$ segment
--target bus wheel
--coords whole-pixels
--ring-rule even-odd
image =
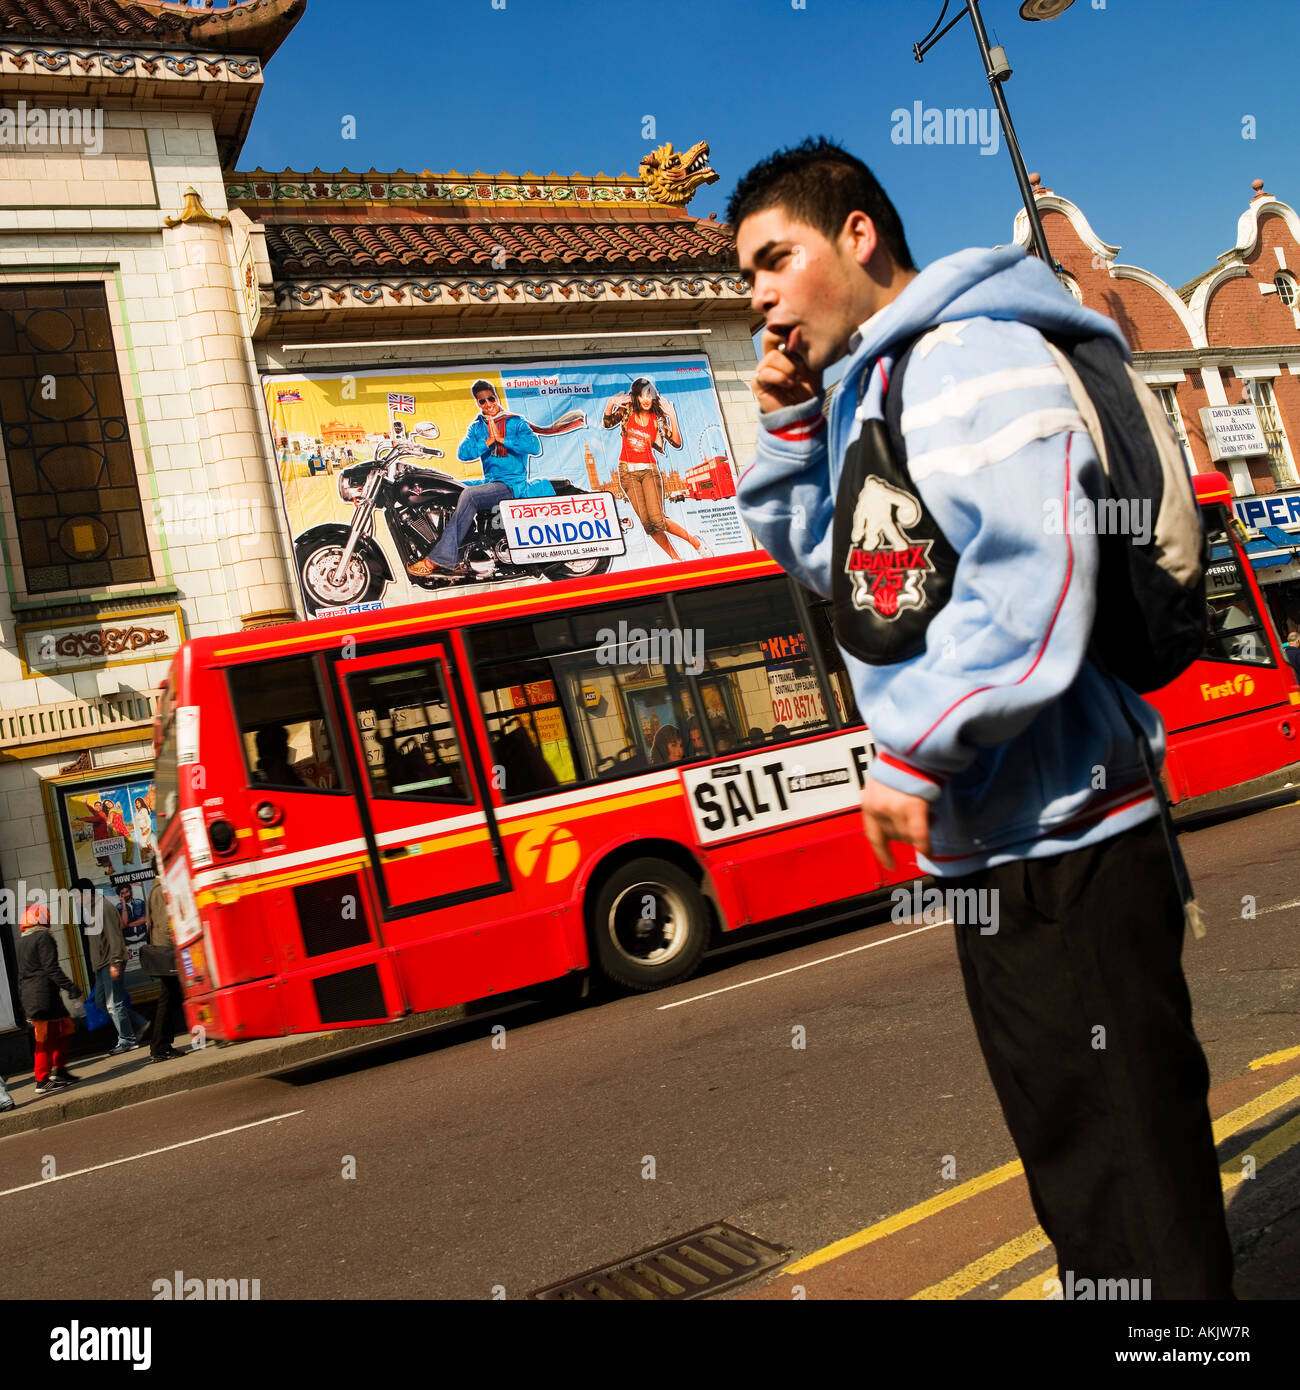
[[[595,904],[594,933],[597,963],[605,977],[634,990],[651,990],[683,980],[695,971],[708,943],[710,919],[706,901],[692,878],[679,867],[660,859],[640,858],[617,869],[602,886]]]

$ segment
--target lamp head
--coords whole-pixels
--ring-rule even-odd
[[[1073,4],[1074,0],[1022,0],[1019,12],[1021,17],[1028,21],[1045,21],[1057,18]]]

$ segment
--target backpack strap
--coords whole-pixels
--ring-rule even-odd
[[[860,418],[858,433],[846,449],[836,494],[832,540],[831,591],[833,620],[838,643],[847,653],[870,665],[887,665],[910,659],[924,651],[926,628],[949,598],[958,558],[909,476],[901,430],[901,384],[909,353],[922,334],[903,342],[886,385],[885,404],[888,418]],[[859,413],[869,375],[865,373],[858,386]]]
[[[902,386],[905,372],[914,350],[931,330],[927,329],[924,333],[902,341],[898,346],[892,368],[888,376],[884,398],[884,417],[894,455],[905,472],[907,453],[901,427],[901,419],[903,411],[902,396]]]

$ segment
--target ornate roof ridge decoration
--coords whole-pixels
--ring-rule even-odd
[[[635,204],[652,206],[669,215],[689,216],[684,207],[698,187],[719,180],[716,172],[708,164],[708,142],[702,142],[679,154],[667,142],[643,157],[638,174],[537,174],[529,170],[517,177],[506,171],[494,176],[477,169],[472,175],[452,169],[443,173],[369,170],[303,171],[234,170],[224,173],[230,202],[341,205],[393,202],[407,205],[472,203],[537,204]]]
[[[288,169],[278,174],[258,169],[248,173],[226,173],[227,196],[232,202],[343,205],[381,202],[447,204],[465,203],[542,204],[620,203],[655,204],[646,187],[632,176],[525,176],[521,179],[500,176],[447,174],[355,173],[351,171],[299,173]]]
[[[276,283],[274,289],[277,304],[290,309],[380,307],[401,309],[420,304],[476,301],[504,305],[543,302],[558,304],[597,301],[633,303],[638,299],[703,298],[707,293],[717,297],[726,293],[748,301],[751,291],[736,272],[714,271],[676,274],[594,273],[590,276],[494,278],[367,279],[363,277]]]
[[[37,43],[80,44],[137,47],[141,45],[176,47],[199,45],[226,52],[255,53],[263,64],[269,60],[306,10],[306,0],[236,0],[225,9],[198,9],[165,0],[47,0],[0,0],[0,40],[19,38]]]
[[[185,191],[182,211],[178,218],[169,217],[164,220],[164,227],[171,229],[183,224],[209,224],[228,227],[231,225],[228,216],[214,217],[204,207],[200,194],[191,186]]]
[[[74,77],[101,74],[114,77],[157,77],[160,68],[178,78],[218,78],[223,72],[246,81],[259,76],[263,71],[261,61],[255,56],[238,57],[222,53],[213,48],[199,52],[178,50],[162,51],[156,48],[128,48],[123,51],[113,51],[85,44],[75,47],[40,47],[5,43],[0,34],[0,74],[25,74],[39,70],[49,73],[67,72]]]
[[[720,177],[708,163],[709,149],[707,141],[702,141],[682,152],[675,151],[671,142],[666,142],[644,156],[640,162],[640,176],[653,200],[659,203],[684,208],[701,185],[715,183]]]

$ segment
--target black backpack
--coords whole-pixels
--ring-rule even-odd
[[[1161,405],[1109,337],[1065,338],[1043,335],[1062,370],[1103,465],[1105,492],[1094,510],[1100,550],[1096,616],[1088,654],[1094,663],[1140,693],[1164,687],[1202,654],[1206,640],[1205,541],[1197,502],[1182,451]],[[870,665],[890,664],[920,655],[932,616],[948,601],[958,558],[909,477],[901,428],[903,377],[913,349],[931,329],[900,345],[885,395],[885,420],[864,420],[859,438],[848,448],[837,492],[833,531],[832,596],[836,639],[847,652]]]

